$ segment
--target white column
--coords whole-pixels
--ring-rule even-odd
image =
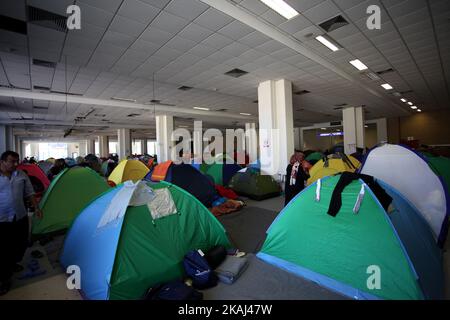
[[[141,140],[142,146],[142,154],[144,155],[148,154],[147,141],[147,139],[143,139]]]
[[[0,154],[6,151],[7,151],[7,147],[6,130],[6,126],[2,125],[0,125]]]
[[[23,159],[22,146],[22,142],[19,136],[15,136],[15,151],[20,154],[20,159]]]
[[[108,158],[109,156],[109,150],[108,137],[106,136],[98,136],[99,148],[99,153],[100,157]]]
[[[172,156],[171,153],[174,145],[172,139],[173,125],[174,127],[173,120],[173,116],[162,115],[160,116],[156,116],[156,123],[157,145],[157,150],[158,162],[161,163],[166,161],[171,160]]]
[[[194,129],[192,137],[193,141],[193,153],[194,163],[197,164],[201,164],[203,160],[203,131],[202,129],[201,122],[195,122]]]
[[[294,128],[294,147],[296,150],[300,150],[302,149],[300,141],[300,128]]]
[[[387,142],[388,140],[387,123],[387,119],[385,118],[381,118],[383,119],[378,119],[376,123],[377,125],[377,142],[380,143]]]
[[[362,107],[351,107],[343,109],[343,116],[344,138],[344,151],[347,155],[356,152],[356,148],[365,148],[364,137],[364,112]]]
[[[246,137],[246,151],[248,154],[249,158],[249,162],[251,163],[255,162],[258,158],[258,137],[256,127],[256,123],[246,123],[245,125]]]
[[[91,139],[93,138],[86,140],[86,155],[89,154],[94,154],[95,156],[95,139]]]
[[[284,79],[276,81],[271,80],[260,83],[258,88],[259,114],[259,140],[261,165],[262,169],[273,175],[284,174],[289,161],[290,157],[294,152],[294,142],[292,84],[290,81]]]
[[[132,154],[131,137],[130,129],[118,129],[118,152],[119,160],[123,160],[125,159]]]

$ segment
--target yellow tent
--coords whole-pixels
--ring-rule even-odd
[[[117,166],[109,176],[108,180],[113,182],[117,185],[123,182],[130,180],[136,182],[143,179],[147,174],[149,170],[143,163],[138,160],[122,160]]]
[[[332,154],[334,155],[329,155],[325,161],[322,159],[317,162],[309,171],[310,177],[307,182],[307,186],[322,178],[344,172],[354,172],[360,167],[360,163],[355,157],[339,154]]]

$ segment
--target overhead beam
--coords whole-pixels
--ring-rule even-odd
[[[155,111],[157,113],[162,114],[166,114],[170,113],[175,115],[178,114],[201,115],[201,116],[226,118],[243,120],[256,119],[256,117],[246,116],[238,114],[233,114],[216,111],[207,111],[162,105],[151,105],[121,101],[99,99],[59,94],[36,92],[16,89],[0,88],[0,96],[27,99],[31,99],[57,102],[93,105],[120,108],[124,108]]]

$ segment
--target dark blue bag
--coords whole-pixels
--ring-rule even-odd
[[[196,250],[192,250],[185,255],[183,262],[184,268],[187,276],[191,278],[193,282],[192,284],[194,288],[199,289],[205,289],[210,288],[216,286],[218,281],[218,277],[210,267],[206,259]]]
[[[176,280],[169,283],[157,285],[151,288],[147,293],[144,300],[203,300],[203,294],[188,286],[181,280]]]

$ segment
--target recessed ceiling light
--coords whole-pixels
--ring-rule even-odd
[[[358,59],[354,60],[348,62],[351,64],[360,71],[367,70],[368,68],[367,66]]]
[[[321,130],[327,130],[327,128],[321,128]]]
[[[412,102],[408,102],[408,105],[413,106],[413,103]]]
[[[177,127],[182,128],[189,128],[189,126],[185,125],[180,125]]]
[[[299,14],[297,11],[284,1],[282,0],[259,0],[275,11],[287,19],[291,19]]]
[[[403,98],[400,100],[405,103],[407,102],[407,100]]]
[[[380,85],[386,90],[390,90],[394,88],[389,84],[388,83]]]
[[[422,112],[422,110],[421,109],[417,109],[417,112]]]
[[[334,52],[339,50],[339,47],[323,36],[317,36],[316,39],[328,48]]]
[[[411,109],[415,110],[416,108],[417,110],[417,106],[411,106]]]
[[[239,113],[242,115],[247,116],[251,116],[251,114],[249,113]]]
[[[363,127],[367,128],[370,126],[366,125]]]
[[[211,109],[204,107],[193,107],[193,109],[200,110],[208,111]]]

